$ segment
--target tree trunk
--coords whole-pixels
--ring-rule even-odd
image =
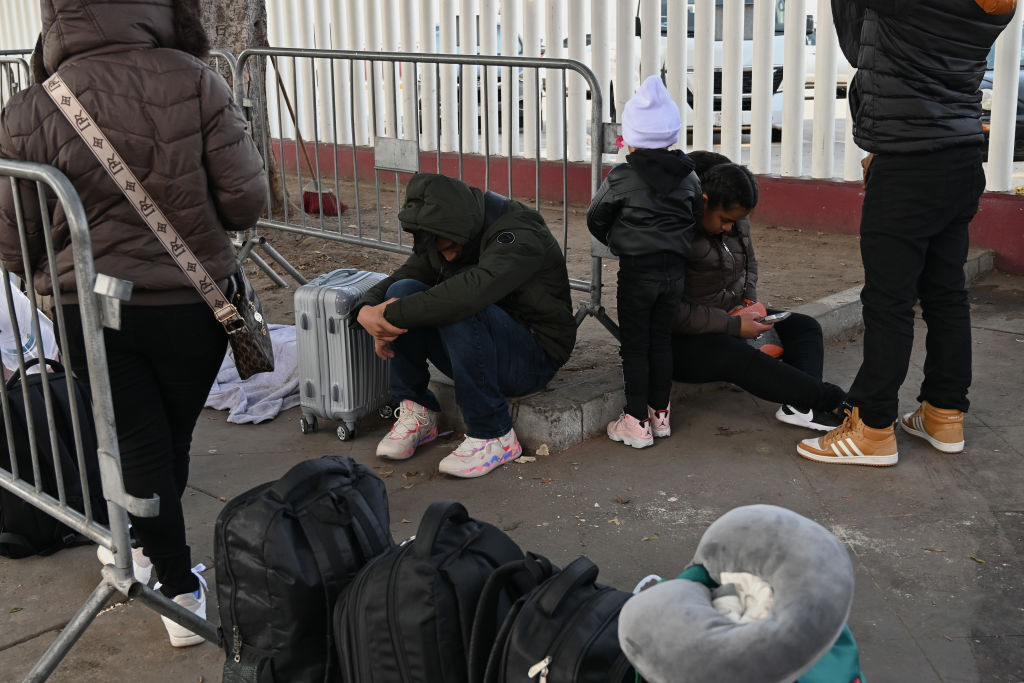
[[[227,50],[237,58],[247,47],[269,47],[267,32],[267,16],[265,0],[198,0],[203,24],[211,43],[211,47]],[[244,91],[252,102],[253,109],[251,113],[252,133],[267,166],[273,204],[280,206],[283,201],[283,196],[276,159],[269,147],[269,124],[263,82],[252,88],[253,75],[262,76],[265,72],[263,59],[249,60],[244,76]],[[212,62],[228,82],[232,84],[232,76],[221,59],[211,59]]]

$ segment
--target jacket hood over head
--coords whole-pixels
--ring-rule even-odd
[[[41,3],[42,30],[31,60],[37,82],[54,73],[63,62],[80,56],[135,49],[164,47],[178,49],[204,59],[209,49],[209,42],[201,23],[198,0],[132,0],[128,1],[94,0],[46,0]]]
[[[406,192],[406,201],[398,215],[402,229],[419,237],[423,233],[448,239],[457,244],[466,246],[478,238],[483,228],[484,218],[484,201],[482,192],[467,185],[458,179],[436,174],[418,173],[409,182]]]

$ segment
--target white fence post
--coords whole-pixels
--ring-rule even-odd
[[[665,58],[667,87],[672,98],[678,105],[681,117],[681,129],[678,147],[686,150],[687,144],[688,112],[687,93],[688,86],[687,67],[687,19],[688,15],[687,0],[667,0],[668,35],[679,38],[668,40]]]
[[[511,157],[520,153],[519,116],[522,92],[520,92],[521,72],[513,67],[502,67],[502,74],[501,145],[500,149]],[[504,56],[519,56],[521,4],[519,0],[501,0],[501,51]]]
[[[738,163],[740,162],[742,125],[743,69],[742,59],[743,49],[745,2],[725,2],[723,6],[722,59],[721,126],[720,133],[721,153]]]
[[[546,155],[548,160],[563,159],[562,151],[565,132],[563,128],[564,109],[566,105],[564,72],[560,69],[547,69],[545,79],[545,118],[543,127]],[[547,0],[545,15],[546,22],[545,35],[546,55],[552,58],[561,58],[565,56],[563,41],[565,34],[561,3],[557,0]]]
[[[715,30],[715,0],[695,0],[694,34],[694,105],[693,148],[700,150],[711,150],[713,146],[713,105],[714,91],[713,54]]]
[[[1013,189],[1013,156],[1016,113],[1017,109],[1021,52],[1023,3],[1018,3],[1015,16],[996,41],[995,67],[993,81],[991,124],[988,154],[987,189],[997,191],[1008,191]]]
[[[754,32],[752,49],[751,136],[749,166],[754,174],[766,174],[771,172],[772,99],[773,95],[774,63],[775,0],[754,0]]]
[[[834,173],[835,139],[835,104],[837,56],[838,44],[832,17],[830,0],[817,0],[816,56],[814,90],[814,111],[812,136],[812,176],[818,178],[832,178]]]
[[[781,172],[783,176],[800,176],[802,172],[803,116],[805,97],[805,68],[806,14],[804,0],[787,0],[786,5],[785,26],[783,92],[783,116]]]
[[[567,72],[568,106],[567,117],[569,126],[565,132],[567,139],[567,153],[569,161],[581,161],[585,159],[586,134],[589,129],[587,123],[589,116],[586,105],[586,94],[587,86],[584,79],[573,71]],[[569,0],[568,7],[569,14],[568,29],[568,57],[585,63],[585,45],[587,24],[584,20],[587,3],[583,0]]]
[[[635,69],[635,50],[634,17],[632,3],[619,1],[616,5],[615,41],[616,49],[616,61],[614,79],[614,97],[617,121],[621,122],[623,109],[626,103],[632,96],[638,75]]]
[[[460,114],[458,104],[457,80],[458,76],[458,65],[447,64],[440,67],[441,81],[440,85],[441,97],[440,111],[441,131],[441,151],[447,152],[456,151],[458,143],[458,122],[457,118]],[[441,9],[439,25],[440,53],[456,53],[456,0],[441,0]]]

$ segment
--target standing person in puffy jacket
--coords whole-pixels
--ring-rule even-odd
[[[368,291],[355,305],[356,321],[374,338],[377,356],[390,359],[390,397],[401,401],[395,424],[376,448],[378,457],[401,460],[411,457],[418,446],[436,438],[440,404],[429,388],[428,361],[454,380],[455,398],[466,424],[466,439],[438,465],[440,472],[463,478],[479,477],[520,455],[522,449],[514,430],[506,396],[519,396],[541,390],[570,356],[577,335],[564,256],[540,214],[518,202],[470,187],[458,179],[436,174],[416,173],[406,188],[406,201],[398,216],[402,229],[414,236],[413,254],[390,276]]]
[[[704,207],[686,265],[686,290],[675,321],[672,341],[675,381],[694,383],[727,381],[765,400],[781,404],[775,415],[781,422],[826,432],[842,423],[837,411],[846,393],[840,387],[823,381],[824,347],[821,327],[813,317],[793,312],[784,320],[771,324],[763,323],[757,313],[729,314],[757,300],[758,265],[751,237],[751,227],[747,217],[758,201],[758,183],[749,170],[712,151],[690,152],[702,185]],[[781,358],[772,357],[747,343],[774,328],[784,347]]]
[[[924,376],[917,399],[921,405],[900,420],[901,428],[946,453],[963,451],[963,422],[971,376],[971,322],[963,269],[969,245],[968,226],[976,212],[986,182],[982,166],[981,83],[991,45],[1012,16],[1017,0],[934,0],[916,2],[885,0],[833,0],[832,7],[843,53],[857,70],[849,94],[856,145],[872,154],[865,162],[865,188],[860,231],[865,280],[861,295],[865,328],[863,361],[848,394],[848,417],[841,426],[822,437],[797,444],[798,455],[821,462],[881,466],[899,462],[894,424],[898,416],[898,391],[908,371],[914,336],[914,305],[919,301],[927,328]]]
[[[132,297],[122,306],[120,330],[103,330],[125,487],[131,496],[160,498],[158,517],[131,517],[136,578],[145,583],[154,569],[163,594],[204,618],[206,597],[192,568],[180,498],[187,484],[192,431],[225,354],[227,337],[211,310],[39,84],[57,70],[222,289],[238,264],[227,231],[251,227],[263,209],[266,193],[262,161],[225,81],[202,61],[208,49],[196,0],[47,0],[41,3],[42,31],[32,62],[36,84],[12,97],[0,117],[0,157],[54,165],[71,180],[86,210],[97,272],[133,282]],[[88,380],[68,225],[63,213],[51,203],[52,236],[69,344],[66,355],[80,381]],[[54,292],[34,187],[24,182],[21,202],[38,293]],[[10,184],[0,182],[0,259],[11,272],[22,273],[21,252]],[[164,618],[172,646],[200,643],[203,638]],[[100,546],[100,561],[113,562],[112,552]]]
[[[685,263],[694,231],[701,193],[693,162],[683,151],[667,149],[678,142],[681,121],[679,110],[658,75],[648,77],[622,110],[622,136],[630,152],[625,163],[612,168],[592,201],[586,217],[590,232],[619,258],[617,304],[626,405],[621,416],[606,427],[609,438],[638,449],[652,445],[654,437],[670,436],[670,398],[672,370],[671,330],[684,288]]]

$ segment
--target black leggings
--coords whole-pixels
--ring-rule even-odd
[[[794,313],[786,320],[776,324],[774,328],[782,341],[784,352],[782,359],[775,359],[749,345],[745,339],[725,334],[673,335],[673,379],[680,382],[697,383],[723,381],[732,383],[762,399],[775,403],[788,404],[802,411],[811,409],[824,411],[837,410],[845,395],[842,388],[821,380],[824,356],[821,326],[810,316]]]
[[[163,593],[170,597],[199,589],[192,567],[181,502],[188,478],[192,432],[226,352],[226,334],[205,303],[165,306],[121,306],[121,330],[103,330],[125,489],[131,496],[160,498],[158,517],[131,517],[133,536],[153,563]],[[69,305],[64,308],[68,329],[70,363],[79,380],[88,385],[79,306]]]

